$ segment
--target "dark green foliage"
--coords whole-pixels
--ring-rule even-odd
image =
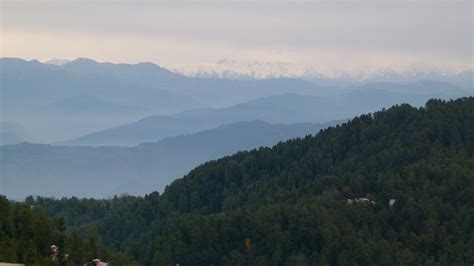
[[[156,192],[143,197],[122,197],[109,200],[49,199],[29,199],[32,203],[41,206],[49,215],[66,217],[67,222],[85,232],[97,230],[105,243],[130,254],[143,265],[177,264],[184,265],[242,265],[248,263],[255,265],[449,265],[474,264],[474,97],[450,101],[430,100],[424,108],[414,108],[408,105],[401,105],[372,114],[362,115],[343,125],[324,130],[314,137],[310,136],[281,143],[273,147],[243,152],[204,164],[170,185],[161,196]],[[347,204],[347,199],[369,197],[374,203],[359,203]],[[391,199],[396,199],[394,206],[388,205]]]
[[[117,265],[134,265],[129,257],[121,253],[114,252],[102,246],[97,235],[91,235],[89,240],[82,239],[77,233],[67,234],[66,232],[67,228],[65,220],[61,218],[54,220],[46,216],[44,212],[33,205],[11,202],[1,195],[0,197],[0,262],[23,263],[30,265],[83,265],[87,262],[99,257],[104,261],[117,262],[121,263]],[[53,259],[50,247],[53,244],[60,248],[57,258]],[[33,201],[30,197],[29,201]]]

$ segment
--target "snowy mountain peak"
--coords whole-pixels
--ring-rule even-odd
[[[59,66],[62,66],[70,62],[71,62],[71,60],[65,59],[51,59],[45,62],[47,64]]]
[[[189,76],[204,78],[218,78],[241,79],[256,79],[279,78],[286,77],[288,78],[305,76],[306,68],[298,66],[295,64],[287,62],[275,61],[239,61],[226,58],[222,58],[213,63],[191,66],[177,67],[173,68],[173,71]]]
[[[280,78],[296,78],[321,82],[329,85],[333,82],[326,83],[325,81],[345,80],[351,83],[356,82],[399,82],[423,80],[433,80],[454,82],[464,86],[472,84],[473,70],[471,69],[448,72],[435,69],[425,66],[410,66],[403,69],[395,69],[386,67],[371,69],[363,71],[354,71],[327,73],[319,71],[311,66],[301,65],[289,62],[275,61],[240,61],[227,58],[222,58],[213,63],[190,66],[190,65],[172,68],[173,71],[187,76],[201,78],[240,79],[257,79]]]

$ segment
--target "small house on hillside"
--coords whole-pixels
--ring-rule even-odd
[[[375,205],[375,201],[372,200],[368,198],[364,197],[361,198],[347,199],[347,204],[352,204],[356,203],[361,204],[371,204]]]

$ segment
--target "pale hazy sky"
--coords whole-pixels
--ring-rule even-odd
[[[21,0],[9,1],[1,0],[1,56],[45,60],[53,58],[73,59],[79,57],[87,57],[102,61],[135,63],[142,61],[149,61],[165,66],[210,63],[222,58],[245,60],[282,61],[310,65],[323,71],[327,69],[359,69],[379,67],[400,67],[415,65],[452,69],[472,67],[473,57],[473,1],[382,0],[320,1],[268,1],[264,0],[246,1],[141,1],[124,0],[82,1],[65,0],[61,1]]]

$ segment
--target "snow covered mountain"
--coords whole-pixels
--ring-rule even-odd
[[[305,76],[309,73],[307,68],[290,62],[272,61],[239,61],[231,59],[219,59],[214,63],[180,67],[173,68],[173,71],[189,76],[203,78],[241,79],[257,79],[280,78],[286,78],[301,77]]]
[[[472,69],[464,69],[452,72],[446,72],[426,67],[411,66],[403,70],[396,70],[388,68],[382,68],[364,71],[365,72],[341,72],[329,74],[320,72],[313,67],[301,65],[289,62],[275,61],[239,61],[231,59],[220,59],[214,63],[189,66],[174,67],[170,70],[187,76],[201,78],[238,79],[257,79],[280,78],[294,78],[303,79],[315,82],[321,85],[343,85],[372,82],[409,82],[423,80],[432,80],[450,82],[465,88],[472,88],[473,77],[474,73]]]
[[[60,59],[55,58],[51,59],[45,62],[44,63],[52,65],[61,66],[65,65],[66,64],[71,62],[71,60],[65,59]]]

